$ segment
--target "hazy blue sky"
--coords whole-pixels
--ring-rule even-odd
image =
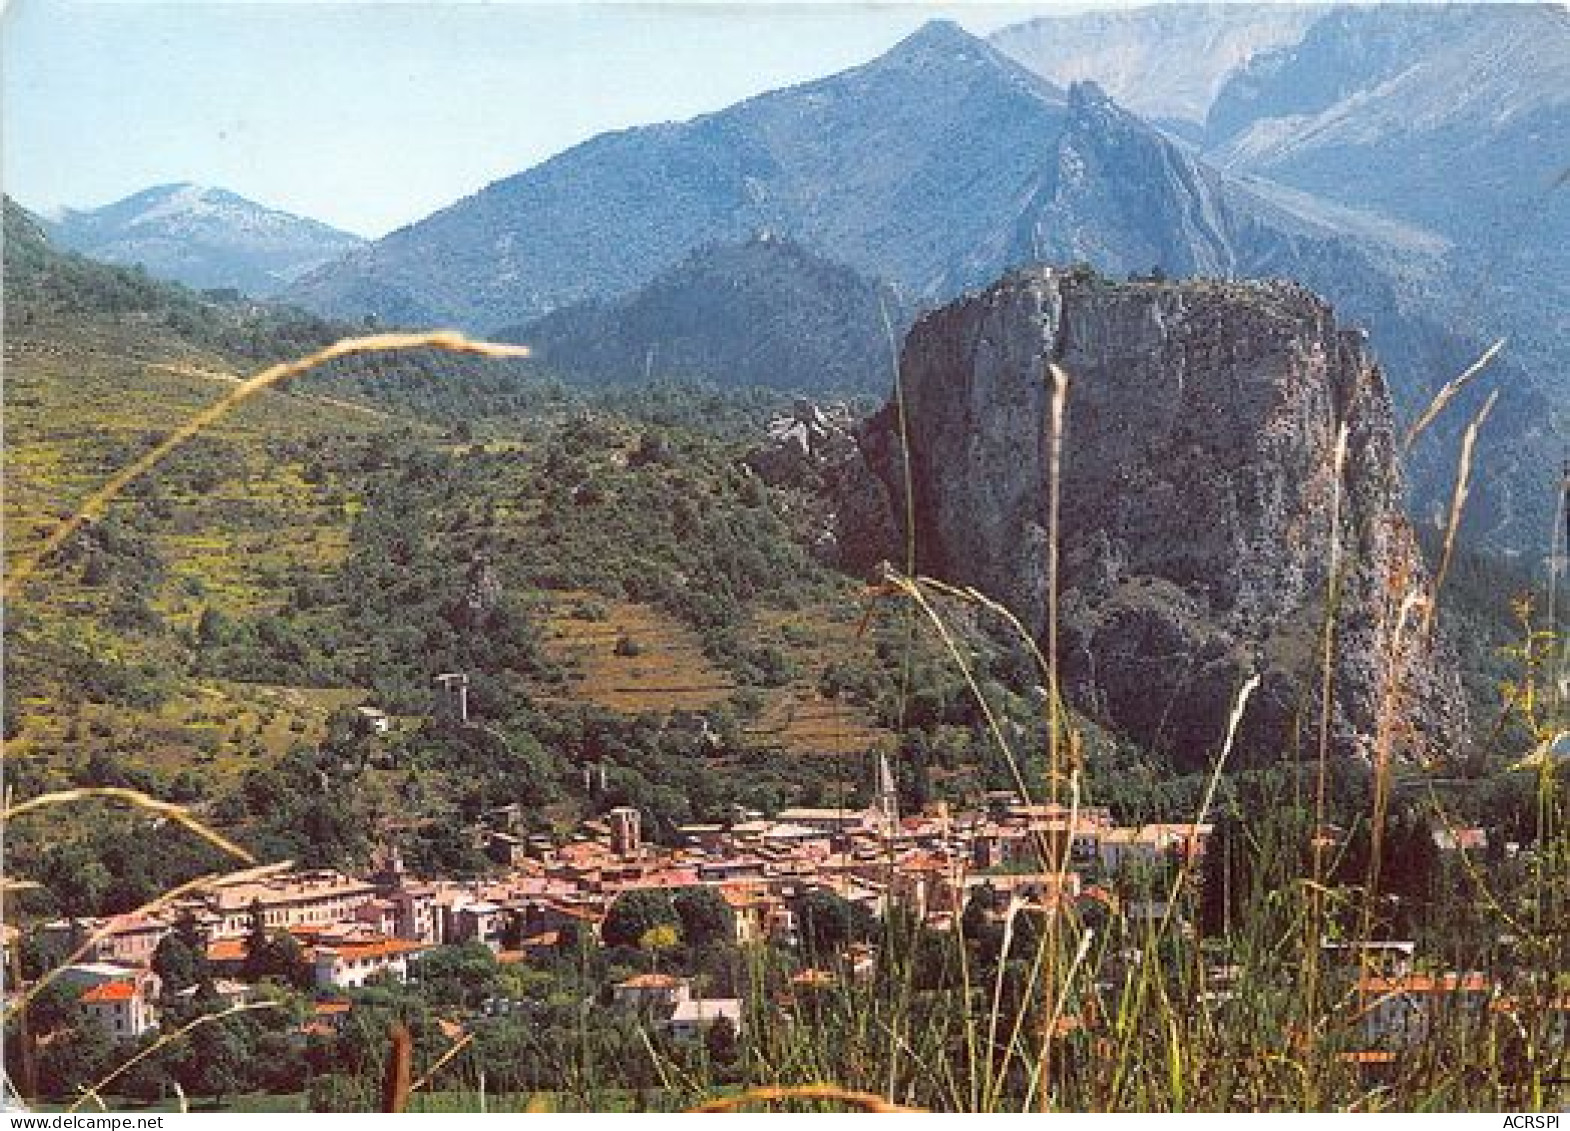
[[[605,129],[692,116],[756,93],[855,65],[886,49],[930,17],[948,15],[978,33],[1066,4],[890,4],[328,3],[10,0],[4,31],[4,180],[6,190],[29,207],[96,206],[151,185],[177,181],[209,183],[367,235],[380,235]]]

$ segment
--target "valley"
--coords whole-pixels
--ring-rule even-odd
[[[1566,419],[1559,240],[1563,11],[1175,5],[1040,16],[986,30],[935,19],[802,82],[592,135],[371,240],[175,173],[101,208],[4,206],[4,1040],[6,1093],[39,1110],[496,1111],[875,1110],[1000,1111],[1547,1110],[1570,1099],[1570,813],[1566,797]],[[239,404],[38,558],[98,488],[254,373],[355,336],[447,326],[513,347],[490,356],[417,346],[332,360]],[[614,43],[628,13],[583,12]],[[481,5],[478,24],[545,16]]]

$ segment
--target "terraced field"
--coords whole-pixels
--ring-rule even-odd
[[[552,660],[569,668],[569,695],[624,714],[706,711],[726,703],[738,688],[735,681],[705,655],[697,634],[658,609],[579,591],[557,591],[545,596],[546,651]],[[761,690],[764,705],[746,735],[751,745],[803,756],[847,756],[892,743],[892,738],[862,706],[820,694],[817,683],[825,666],[832,661],[865,656],[871,645],[858,634],[858,610],[848,603],[844,607],[793,611],[767,611],[758,617],[752,636],[755,643],[776,646],[790,661],[798,674],[784,687]]]
[[[800,674],[785,687],[770,694],[756,724],[749,731],[749,738],[759,746],[775,746],[800,755],[858,755],[870,749],[893,747],[893,735],[879,725],[867,709],[844,698],[823,696],[818,686],[822,671],[833,661],[867,657],[871,643],[859,632],[860,610],[849,604],[839,608],[791,612],[770,612],[759,618],[757,633],[762,640],[777,643],[796,662]]]
[[[560,591],[549,594],[545,606],[545,646],[550,659],[568,667],[571,695],[624,714],[665,713],[674,710],[702,711],[723,704],[735,690],[734,681],[706,657],[697,634],[658,609],[578,591]]]

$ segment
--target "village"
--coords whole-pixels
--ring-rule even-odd
[[[1117,825],[1105,809],[1026,803],[1013,794],[991,795],[983,811],[954,813],[941,803],[918,815],[901,816],[892,775],[883,760],[876,794],[868,808],[794,808],[730,823],[682,826],[677,847],[647,840],[639,810],[622,806],[582,823],[568,840],[524,834],[516,805],[490,812],[482,838],[495,869],[485,880],[410,876],[396,850],[384,849],[367,875],[287,868],[226,883],[144,914],[46,922],[36,929],[40,942],[72,957],[55,978],[79,994],[84,1018],[114,1041],[133,1041],[157,1029],[164,998],[154,960],[160,945],[182,923],[199,929],[213,978],[210,994],[222,1006],[241,1006],[255,993],[252,939],[287,935],[298,948],[315,1001],[312,1027],[340,1025],[353,1008],[353,991],[384,982],[419,982],[422,959],[441,948],[479,944],[504,964],[530,964],[556,954],[566,938],[603,946],[602,929],[617,902],[636,893],[706,890],[722,899],[734,946],[765,944],[803,951],[798,908],[809,893],[830,892],[871,922],[897,907],[934,932],[952,932],[984,891],[983,915],[999,921],[1025,911],[1048,917],[1099,903],[1133,923],[1195,931],[1170,900],[1172,879],[1193,885],[1213,827],[1206,824]],[[1327,967],[1356,986],[1362,1047],[1346,1054],[1363,1066],[1388,1066],[1422,1038],[1442,1012],[1508,1013],[1512,1002],[1481,972],[1433,971],[1409,940],[1324,944]],[[610,986],[609,1007],[636,1014],[676,1040],[700,1038],[721,1021],[740,1033],[747,1005],[736,997],[702,997],[682,971],[649,969]],[[810,953],[792,985],[806,989],[872,976],[876,949],[859,941],[832,961]],[[1207,973],[1207,999],[1225,1001],[1237,971],[1219,960]],[[1452,850],[1476,842],[1482,830],[1446,834]],[[1570,1002],[1557,1003],[1557,1039],[1564,1038]],[[484,1011],[506,1012],[509,1002],[486,1000]],[[1091,1025],[1088,1015],[1062,1022]]]

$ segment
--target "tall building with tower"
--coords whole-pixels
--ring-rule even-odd
[[[459,721],[463,725],[468,725],[469,721],[468,699],[469,679],[468,674],[463,672],[441,673],[435,677],[437,682],[443,685],[444,693],[440,705],[444,714]]]
[[[631,858],[640,854],[642,848],[641,835],[641,815],[638,809],[630,806],[621,806],[611,810],[608,816],[612,851],[622,858]]]
[[[877,787],[871,808],[873,819],[878,826],[880,831],[887,835],[897,832],[899,825],[899,812],[897,784],[886,754],[880,752],[878,759]]]

